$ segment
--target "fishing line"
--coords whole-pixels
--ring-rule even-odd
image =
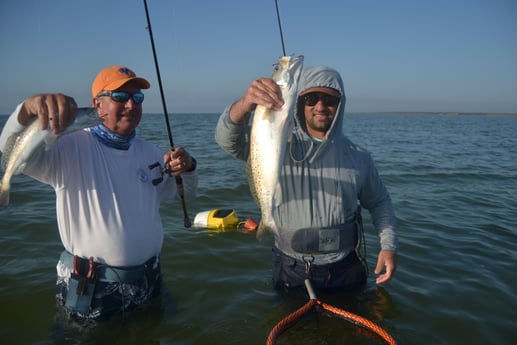
[[[147,28],[149,33],[157,77],[161,98],[164,115],[168,136],[171,151],[175,151],[172,135],[169,118],[164,95],[156,52],[155,47],[151,25],[147,2],[146,0],[143,0],[146,16],[147,24]],[[178,194],[180,197],[184,215],[184,226],[187,228],[191,227],[191,223],[190,219],[188,215],[185,201],[184,192],[183,182],[181,176],[175,176]],[[168,166],[163,170],[168,173]]]
[[[282,46],[283,56],[286,56],[286,53],[284,41],[283,34],[280,17],[278,4],[278,0],[275,0],[276,11],[278,23],[280,35],[281,41]]]

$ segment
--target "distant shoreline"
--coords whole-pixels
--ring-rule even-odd
[[[394,111],[364,112],[355,112],[345,111],[346,114],[365,115],[431,115],[454,116],[474,115],[481,116],[517,116],[517,113],[494,113],[472,112],[414,112],[406,111],[398,112]],[[170,113],[170,115],[180,115],[197,114],[216,115],[220,115],[220,113],[200,112],[186,112],[184,113]],[[144,112],[144,114],[151,115],[157,115],[159,116],[164,114],[157,112],[158,113],[150,112]],[[0,117],[5,117],[6,118],[11,114],[0,114]]]
[[[423,112],[415,111],[417,112],[403,111],[399,112],[393,111],[382,111],[376,112],[374,111],[362,112],[346,111],[345,109],[345,114],[366,115],[429,115],[452,116],[463,116],[467,115],[486,116],[517,116],[517,113],[495,113],[473,112]],[[194,114],[202,114],[213,115],[215,114],[220,115],[220,113],[213,113],[203,112],[201,113],[191,113]],[[174,113],[171,115],[178,114],[191,114],[189,113]]]
[[[400,112],[391,111],[387,112],[346,112],[352,114],[363,114],[368,115],[366,114],[389,115],[434,115],[455,116],[468,115],[491,116],[517,116],[517,113],[494,113],[472,112],[410,112],[406,111]]]

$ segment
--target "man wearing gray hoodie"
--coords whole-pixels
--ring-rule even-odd
[[[332,68],[319,66],[305,68],[301,75],[295,117],[295,127],[288,141],[280,178],[281,200],[274,215],[280,230],[275,234],[273,280],[276,287],[291,287],[302,286],[307,277],[315,288],[336,288],[350,290],[362,288],[366,281],[368,269],[361,249],[363,240],[361,208],[369,211],[380,241],[380,249],[375,270],[377,284],[387,283],[392,277],[397,267],[397,239],[395,231],[395,216],[390,196],[379,175],[369,152],[350,141],[342,131],[345,101],[345,92],[340,74]],[[271,78],[261,78],[252,82],[242,97],[224,110],[218,121],[215,138],[217,143],[233,157],[246,161],[249,155],[250,116],[258,104],[278,111],[284,103],[278,86]]]

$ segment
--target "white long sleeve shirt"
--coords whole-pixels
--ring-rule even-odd
[[[93,257],[95,261],[114,266],[129,266],[142,264],[151,257],[160,253],[163,242],[163,228],[159,211],[160,204],[163,200],[177,198],[176,180],[166,175],[162,183],[153,186],[152,180],[161,176],[159,169],[149,169],[149,165],[158,162],[162,164],[164,152],[150,142],[134,138],[128,151],[111,148],[99,142],[88,128],[63,136],[48,151],[42,150],[30,160],[24,171],[25,174],[53,187],[56,195],[57,222],[62,243],[68,252],[84,257]],[[186,200],[194,197],[197,191],[198,179],[197,171],[182,174]],[[18,116],[19,106],[4,127],[0,139],[0,150],[4,149],[6,138],[20,130],[20,125],[11,119]]]

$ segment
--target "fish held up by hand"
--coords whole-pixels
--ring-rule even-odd
[[[303,65],[303,56],[281,56],[273,71],[272,78],[280,88],[284,104],[280,110],[269,109],[257,104],[253,117],[250,136],[250,154],[247,167],[250,189],[261,210],[261,219],[256,237],[260,238],[267,232],[278,233],[278,227],[275,220],[274,214],[280,195],[279,177],[285,154],[288,137],[291,133],[294,125],[294,113],[297,99],[298,85]]]
[[[51,145],[62,136],[69,133],[85,128],[94,126],[102,122],[95,109],[96,108],[79,108],[74,122],[62,132],[56,134],[49,129],[42,129],[40,123],[35,116],[33,122],[22,131],[9,137],[2,153],[1,166],[4,173],[0,183],[0,205],[7,206],[10,201],[10,188],[12,176],[22,173],[27,163],[35,152],[41,149],[49,149]]]

